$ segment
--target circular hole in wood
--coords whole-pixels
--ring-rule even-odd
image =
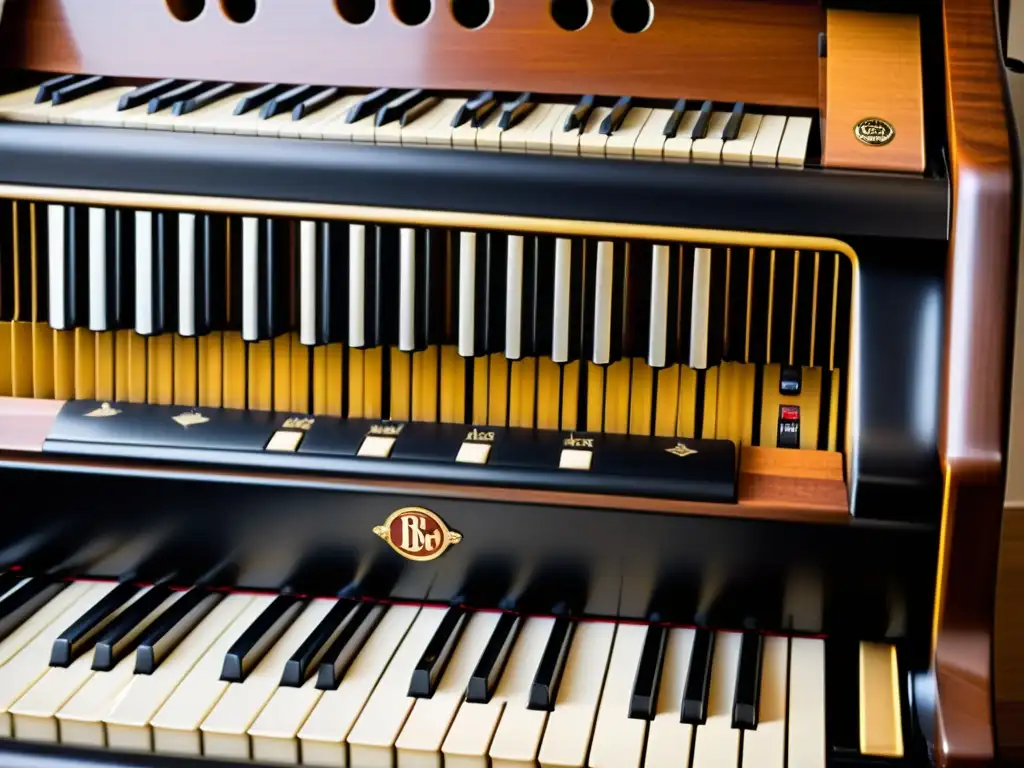
[[[249,21],[255,16],[257,8],[257,0],[221,0],[221,7],[226,17],[233,22],[241,24]]]
[[[558,26],[567,31],[577,31],[583,29],[589,22],[593,11],[592,0],[551,0],[551,14],[552,18]]]
[[[417,26],[427,21],[431,14],[433,5],[432,0],[392,0],[392,10],[395,17],[402,23],[408,26]]]
[[[166,0],[168,9],[174,18],[182,22],[189,22],[195,20],[205,9],[205,0]]]
[[[633,34],[645,31],[652,23],[654,16],[654,8],[651,0],[613,0],[611,11],[613,22],[621,31]]]
[[[463,27],[469,29],[478,29],[484,26],[489,20],[493,11],[493,0],[452,0],[451,6],[453,18]]]
[[[351,24],[356,25],[366,23],[373,15],[376,8],[376,4],[375,0],[334,0],[336,10],[343,20]]]

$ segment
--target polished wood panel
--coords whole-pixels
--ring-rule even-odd
[[[947,477],[934,618],[933,664],[937,693],[935,749],[939,766],[989,765],[995,757],[992,664],[992,648],[997,561],[1002,510],[1008,315],[1012,285],[1013,174],[1009,122],[1004,99],[1004,80],[993,1],[943,0],[953,216],[947,286],[945,376],[940,454]]]
[[[827,13],[826,104],[826,125],[824,137],[823,165],[831,167],[921,173],[925,166],[924,113],[920,21],[917,15],[831,9]],[[878,145],[865,144],[855,135],[855,128],[865,117],[885,120],[895,130],[889,143]]]
[[[631,35],[617,29],[611,14],[611,0],[593,0],[590,22],[580,31],[566,31],[552,20],[549,0],[520,0],[493,3],[493,14],[483,27],[470,31],[455,21],[448,0],[433,0],[433,14],[420,26],[405,26],[394,17],[389,1],[378,0],[375,14],[361,26],[344,22],[331,0],[261,0],[255,17],[244,25],[228,20],[215,0],[193,22],[176,21],[162,0],[9,0],[0,36],[0,56],[5,66],[56,71],[157,78],[169,76],[244,82],[287,82],[374,87],[381,86],[560,93],[702,98],[816,108],[818,92],[816,36],[823,28],[823,15],[816,0],[679,0],[656,3],[654,18],[648,29]]]

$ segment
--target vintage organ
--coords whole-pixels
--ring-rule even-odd
[[[260,763],[353,766],[788,766],[993,764],[996,751],[992,648],[1003,485],[1016,193],[1001,36],[1007,9],[969,0],[888,3],[820,0],[40,0],[7,0],[0,19],[0,479],[6,515],[0,542],[0,765]]]

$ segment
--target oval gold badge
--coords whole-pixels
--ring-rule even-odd
[[[406,507],[396,511],[389,516],[383,525],[374,526],[373,532],[380,537],[402,556],[415,561],[428,561],[438,558],[452,545],[459,543],[462,538],[461,533],[449,529],[437,515],[428,509],[417,507]]]
[[[860,120],[854,127],[854,133],[857,139],[862,143],[869,146],[883,146],[891,142],[895,135],[894,127],[885,120],[875,117],[871,117]]]

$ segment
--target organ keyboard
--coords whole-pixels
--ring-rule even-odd
[[[177,0],[152,5],[122,0],[10,0],[0,16],[0,482],[12,519],[0,529],[0,766],[231,764],[597,768],[990,765],[995,761],[991,667],[993,579],[1004,468],[1002,402],[1013,180],[993,9],[964,0],[891,4],[751,0],[594,2]]]

